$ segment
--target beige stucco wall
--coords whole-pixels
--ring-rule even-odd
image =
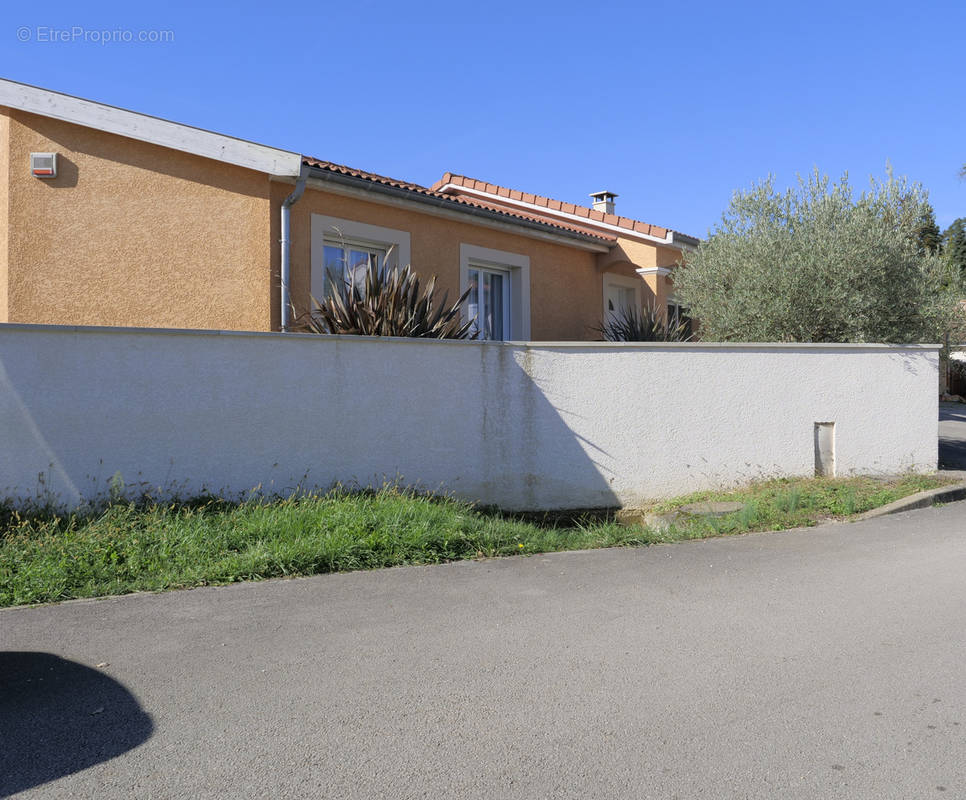
[[[9,181],[9,215],[8,320],[14,322],[269,330],[272,279],[269,180],[265,174],[13,109],[9,113]],[[35,179],[29,173],[29,152],[58,152],[58,178],[51,180]]]
[[[460,243],[468,244],[530,256],[531,336],[532,340],[592,340],[600,338],[592,329],[601,322],[603,298],[601,275],[596,267],[596,253],[564,245],[420,212],[417,206],[405,208],[338,194],[310,187],[292,210],[292,299],[298,310],[304,310],[308,303],[311,278],[311,215],[315,214],[351,220],[411,232],[411,264],[421,277],[438,276],[437,286],[449,292],[449,301],[455,300],[459,294]],[[273,187],[273,207],[277,208],[292,187],[279,183]],[[278,325],[278,288],[273,286],[273,327]],[[273,252],[273,265],[278,269],[278,254]]]

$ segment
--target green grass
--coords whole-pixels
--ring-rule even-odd
[[[611,516],[521,518],[473,508],[469,504],[392,489],[358,493],[342,491],[284,499],[231,503],[211,498],[172,504],[138,504],[115,502],[99,510],[60,515],[44,508],[20,512],[0,504],[0,606],[5,606],[269,578],[553,551],[646,544],[752,531],[797,527],[854,514],[946,481],[935,476],[908,476],[887,482],[868,479],[770,481],[732,492],[700,493],[654,505],[654,512],[669,512],[691,501],[728,499],[743,502],[741,511],[718,519],[680,517],[668,531],[618,525]]]
[[[907,474],[902,476],[881,479],[865,477],[845,479],[818,478],[808,479],[779,479],[753,484],[730,491],[700,492],[653,504],[648,510],[655,514],[669,514],[688,504],[704,501],[730,501],[743,503],[741,511],[718,518],[684,517],[674,522],[679,538],[697,538],[755,531],[779,530],[797,527],[806,527],[831,520],[844,519],[887,504],[911,494],[952,483],[953,479],[936,475]]]

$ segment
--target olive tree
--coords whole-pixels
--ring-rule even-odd
[[[966,278],[966,218],[958,218],[944,231],[942,240],[943,254],[955,272]]]
[[[745,192],[736,192],[720,223],[673,274],[677,294],[700,324],[702,340],[830,342],[939,342],[954,313],[960,285],[936,253],[921,245],[922,220],[932,213],[923,187],[889,175],[885,181],[870,180],[870,189],[856,196],[845,175],[837,184],[815,171],[786,192],[777,192],[770,177]]]

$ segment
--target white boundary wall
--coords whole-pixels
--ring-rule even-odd
[[[834,422],[836,474],[930,471],[936,469],[938,346],[511,343],[447,342],[281,334],[98,328],[0,324],[0,497],[23,499],[44,495],[66,505],[104,494],[118,471],[127,485],[186,494],[205,490],[242,494],[257,486],[270,493],[342,483],[368,485],[393,480],[515,510],[615,506],[766,477],[814,474],[814,423]]]

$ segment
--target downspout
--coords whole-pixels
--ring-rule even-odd
[[[283,200],[281,208],[281,235],[280,304],[280,331],[285,332],[289,330],[291,305],[290,292],[291,251],[290,230],[290,209],[301,197],[305,190],[309,169],[308,165],[302,163],[294,191]]]

